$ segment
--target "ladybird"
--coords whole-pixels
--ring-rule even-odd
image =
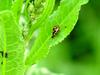
[[[60,27],[59,26],[55,26],[53,27],[52,38],[56,37],[54,36],[58,34],[57,33],[60,31]]]

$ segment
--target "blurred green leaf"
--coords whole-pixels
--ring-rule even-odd
[[[55,1],[56,0],[46,0],[45,3],[44,9],[42,13],[40,14],[38,19],[37,19],[35,23],[34,21],[34,23],[29,30],[28,37],[27,35],[26,41],[32,38],[32,35],[34,31],[40,27],[41,27],[41,26],[44,21],[52,12],[54,7]],[[38,0],[39,1],[34,1],[36,2],[40,1]]]

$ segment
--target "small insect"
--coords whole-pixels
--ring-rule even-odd
[[[3,58],[4,56],[5,55],[5,58],[8,58],[8,54],[7,51],[4,55],[4,53],[5,52],[1,51],[0,52]]]
[[[52,38],[56,37],[54,36],[58,34],[57,33],[60,31],[60,27],[59,26],[55,26],[53,27]]]
[[[5,54],[4,53],[3,51],[0,51],[1,54],[2,55],[2,57],[8,58],[8,53],[6,52]],[[0,63],[3,64],[3,61]],[[4,56],[4,55],[6,55]]]

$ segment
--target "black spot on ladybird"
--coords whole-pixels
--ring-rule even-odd
[[[60,30],[60,27],[59,26],[55,26],[53,27],[52,38],[54,38]]]

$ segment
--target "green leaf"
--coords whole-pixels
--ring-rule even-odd
[[[15,16],[17,20],[19,20],[21,13],[22,6],[23,4],[23,0],[15,0],[12,6],[12,10],[14,14],[14,16]]]
[[[74,27],[78,19],[79,12],[81,7],[81,5],[85,4],[89,1],[87,0],[61,0],[60,5],[56,11],[54,11],[54,13],[49,17],[45,20],[44,20],[40,29],[40,32],[33,46],[32,47],[30,52],[26,60],[26,64],[29,65],[31,65],[35,63],[47,55],[49,51],[48,49],[53,46],[57,44],[63,40],[64,40],[65,37],[68,36]],[[59,30],[56,35],[52,38],[54,30],[53,32],[53,28],[56,26],[60,27],[59,28]]]
[[[1,53],[0,54],[0,75],[24,75],[24,60],[23,62],[24,57],[24,53],[23,40],[22,38],[20,29],[18,24],[17,24],[13,15],[12,12],[8,11],[4,11],[0,12],[0,52],[3,52],[3,57]]]
[[[8,9],[10,9],[12,2],[12,0],[0,0],[0,11]]]

